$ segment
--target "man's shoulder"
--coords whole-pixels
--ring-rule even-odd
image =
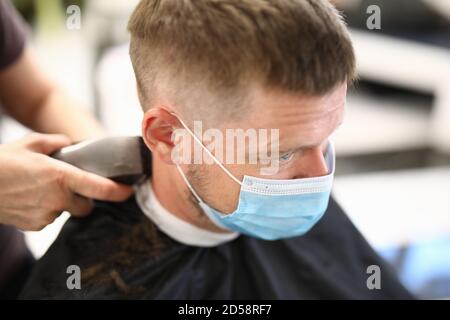
[[[339,292],[336,296],[343,296],[356,299],[362,298],[373,299],[408,299],[412,298],[411,294],[407,291],[399,281],[393,269],[374,249],[356,227],[333,197],[331,197],[326,213],[314,228],[304,236],[285,240],[285,245],[296,253],[302,263],[307,262],[307,265],[303,265],[304,269],[310,267],[312,272],[325,278],[329,277],[327,291],[320,296],[327,296],[333,288]],[[368,266],[377,265],[382,271],[383,290],[367,290]]]
[[[25,299],[42,298],[81,298],[97,286],[105,284],[102,279],[111,279],[111,272],[117,273],[124,268],[131,268],[144,259],[148,259],[156,256],[160,248],[174,245],[173,241],[158,230],[154,224],[144,215],[133,197],[122,203],[96,202],[93,212],[86,218],[70,218],[63,227],[57,238],[46,253],[37,263],[20,297]],[[67,281],[74,266],[81,271],[81,280],[84,285],[83,290],[68,290]]]
[[[132,197],[126,201],[118,203],[95,201],[94,209],[90,215],[86,217],[80,218],[71,217],[64,226],[60,234],[60,238],[66,238],[71,240],[84,242],[89,239],[98,240],[104,238],[104,235],[111,237],[119,236],[134,226],[142,223],[148,221],[137,204],[134,197]]]
[[[64,225],[57,239],[47,253],[46,256],[51,254],[53,247],[64,246],[72,250],[72,255],[77,257],[83,255],[83,259],[89,259],[88,253],[111,247],[113,242],[127,234],[133,229],[142,225],[146,225],[149,228],[155,227],[144,215],[136,203],[134,197],[132,197],[126,201],[121,203],[100,202],[96,201],[92,212],[89,216],[82,218],[71,217]],[[91,258],[98,259],[99,252]]]
[[[306,234],[302,236],[283,240],[285,244],[294,248],[307,258],[318,259],[344,267],[354,263],[359,262],[359,266],[363,266],[367,263],[381,260],[375,251],[356,227],[333,197],[330,197],[328,207],[322,219]]]

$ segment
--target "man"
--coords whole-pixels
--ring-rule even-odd
[[[129,22],[131,37],[130,53],[134,68],[143,110],[142,135],[152,154],[152,175],[150,180],[137,187],[136,197],[120,205],[97,201],[94,214],[84,220],[70,219],[53,245],[38,264],[22,294],[22,298],[145,298],[168,299],[290,298],[411,298],[409,294],[397,280],[387,265],[376,255],[329,194],[334,170],[334,152],[328,138],[342,121],[347,85],[354,78],[355,66],[353,49],[346,29],[337,13],[328,2],[316,0],[207,0],[203,1],[145,0],[139,3]],[[204,129],[279,129],[279,140],[269,141],[267,146],[279,142],[280,150],[273,159],[279,168],[269,176],[262,173],[264,161],[237,163],[221,161],[218,152],[205,147],[211,142],[195,134],[194,121],[201,121]],[[198,163],[179,161],[175,133],[184,128],[209,160]],[[369,290],[367,268],[376,264],[382,269],[380,290]],[[226,143],[227,151],[236,151],[239,146]]]
[[[23,124],[36,131],[49,134],[33,134],[21,140],[0,145],[0,298],[14,298],[21,289],[21,285],[28,272],[33,260],[25,245],[23,237],[14,227],[24,230],[40,230],[55,219],[62,211],[67,210],[78,216],[87,215],[92,208],[90,198],[116,201],[121,201],[130,196],[131,189],[108,180],[82,171],[46,156],[75,141],[98,135],[104,135],[103,131],[94,118],[70,100],[43,72],[38,66],[30,49],[25,47],[25,26],[9,2],[0,0],[0,102],[5,111]]]

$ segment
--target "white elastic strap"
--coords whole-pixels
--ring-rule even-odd
[[[194,196],[197,200],[203,211],[210,220],[218,227],[225,230],[231,231],[233,231],[223,224],[206,209],[201,205],[204,204],[204,203],[198,195],[193,188],[185,175],[181,169],[177,163],[176,167],[184,180],[186,184]]]
[[[196,198],[198,202],[202,202],[201,198],[198,195],[193,188],[190,183],[181,169],[177,163],[176,166],[176,167],[180,174],[190,190],[194,195]]]
[[[329,139],[328,142],[327,152],[326,155],[327,164],[328,166],[328,162],[331,162],[331,169],[329,173],[330,174],[334,174],[335,170],[336,160],[336,156],[334,144],[333,140]],[[332,158],[328,159],[330,156],[331,153],[331,157]]]
[[[200,145],[214,161],[218,165],[224,170],[226,174],[230,176],[234,181],[241,185],[242,185],[242,182],[240,181],[228,171],[228,169],[224,167],[224,166],[211,152],[208,148],[204,146],[202,142],[189,128],[184,122],[181,118],[177,117],[179,116],[174,113],[170,113],[175,116],[176,116],[186,130],[187,130],[197,143],[201,144]]]

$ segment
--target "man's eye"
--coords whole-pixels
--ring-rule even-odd
[[[280,156],[280,161],[282,162],[286,162],[290,161],[293,157],[294,156],[294,152],[290,152],[286,153]]]

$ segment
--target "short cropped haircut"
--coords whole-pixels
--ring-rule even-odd
[[[142,0],[132,14],[128,26],[131,35],[130,54],[135,72],[141,104],[145,107],[152,104],[159,91],[163,91],[182,107],[190,108],[189,113],[196,114],[207,111],[220,117],[243,113],[239,108],[252,84],[311,95],[323,95],[341,83],[354,81],[355,75],[355,56],[347,29],[337,10],[326,0]],[[198,98],[206,97],[204,105],[199,105]]]

